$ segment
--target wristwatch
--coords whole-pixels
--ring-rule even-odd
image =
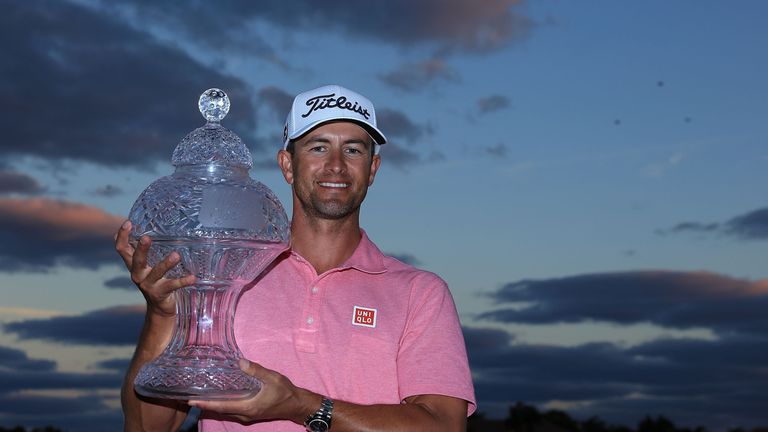
[[[308,432],[326,432],[330,430],[331,426],[331,420],[333,408],[333,401],[327,398],[323,397],[320,408],[314,413],[310,415],[305,419],[304,424]]]

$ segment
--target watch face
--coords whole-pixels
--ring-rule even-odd
[[[329,429],[327,422],[322,419],[312,419],[307,425],[309,430],[313,432],[327,432]]]

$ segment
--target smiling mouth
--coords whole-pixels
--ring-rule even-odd
[[[326,182],[325,182],[319,182],[319,185],[323,187],[334,188],[345,188],[349,186],[349,184],[347,183]]]

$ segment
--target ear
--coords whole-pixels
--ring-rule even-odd
[[[292,155],[288,151],[284,150],[280,150],[277,155],[277,161],[284,178],[288,184],[292,185],[294,180],[292,164]]]
[[[381,163],[381,159],[379,155],[373,155],[372,158],[371,162],[371,166],[368,183],[368,186],[371,186],[374,182],[375,176],[379,168]]]

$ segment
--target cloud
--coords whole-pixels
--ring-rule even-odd
[[[62,312],[50,310],[42,309],[20,307],[8,306],[0,306],[0,315],[7,319],[12,317],[29,318],[48,317],[62,315]]]
[[[468,0],[427,0],[416,2],[405,0],[395,0],[373,4],[338,0],[326,1],[320,9],[311,0],[213,3],[201,2],[192,7],[181,6],[174,2],[142,0],[131,4],[141,20],[164,24],[203,41],[213,47],[229,46],[241,51],[248,49],[262,58],[276,57],[275,51],[254,29],[254,24],[263,21],[287,31],[314,34],[325,32],[339,33],[346,36],[411,48],[415,44],[435,47],[442,52],[458,52],[483,53],[499,49],[528,35],[534,23],[518,10],[521,0],[498,0],[483,2]]]
[[[30,371],[49,371],[53,370],[55,366],[55,362],[48,360],[35,360],[29,359],[25,352],[16,349],[3,346],[0,346],[0,368],[7,370]]]
[[[25,174],[18,172],[0,169],[0,194],[7,194],[16,193],[20,194],[33,195],[41,193],[45,190],[36,179]]]
[[[438,80],[453,82],[459,81],[459,75],[442,59],[434,58],[423,62],[402,64],[398,69],[379,75],[379,79],[384,83],[399,90],[412,92],[423,90],[432,83]]]
[[[724,229],[727,234],[746,239],[764,239],[768,238],[768,208],[761,208],[733,218],[726,223]]]
[[[661,235],[678,233],[686,232],[707,233],[717,232],[720,228],[720,224],[716,223],[685,222],[682,222],[669,229],[663,230],[657,230],[656,233]]]
[[[95,162],[102,165],[150,168],[159,160],[167,160],[178,140],[202,122],[193,106],[201,90],[214,85],[227,90],[234,106],[224,124],[260,148],[266,144],[254,136],[256,122],[248,86],[241,80],[227,75],[217,68],[203,64],[167,40],[184,39],[211,47],[236,47],[278,64],[282,62],[271,46],[275,32],[310,34],[318,29],[403,46],[422,44],[443,52],[487,52],[526,36],[532,22],[518,12],[518,0],[508,0],[478,3],[467,0],[412,2],[401,0],[376,4],[374,12],[368,4],[331,1],[318,8],[306,1],[294,2],[230,2],[222,4],[203,2],[190,7],[167,1],[146,1],[116,6],[104,3],[88,6],[81,3],[33,1],[9,4],[0,20],[0,45],[6,57],[0,79],[15,84],[0,91],[8,114],[0,120],[6,138],[0,145],[0,157],[32,156],[51,161],[66,159]],[[436,79],[457,80],[457,73],[436,56],[428,61],[413,63],[383,76],[386,82],[406,89],[419,88]],[[274,88],[264,88],[261,95],[280,117],[284,116],[285,94]],[[152,36],[152,28],[166,32],[162,39]],[[259,37],[259,32],[271,31],[270,38]]]
[[[37,426],[54,425],[73,432],[82,432],[98,430],[116,430],[122,422],[121,411],[114,407],[123,378],[123,371],[104,373],[75,373],[55,371],[55,361],[44,359],[30,359],[25,352],[10,347],[0,346],[0,420],[5,424],[22,424],[28,427]]]
[[[131,306],[118,306],[97,310],[76,316],[62,316],[45,319],[39,319],[11,322],[3,325],[5,331],[16,334],[21,340],[38,339],[69,344],[79,344],[103,346],[130,346],[136,344],[143,323],[145,308],[142,304]]]
[[[137,289],[136,285],[133,282],[130,277],[126,276],[118,276],[104,281],[104,286],[108,288],[116,289],[133,290]]]
[[[0,157],[32,156],[55,162],[64,159],[92,162],[112,166],[152,167],[158,160],[169,160],[174,146],[189,132],[205,122],[197,111],[197,97],[208,87],[217,86],[227,91],[232,101],[232,109],[224,125],[242,134],[250,134],[255,128],[255,118],[246,83],[201,64],[177,48],[166,45],[120,20],[114,15],[69,2],[34,1],[9,3],[0,17],[0,48],[4,54],[3,67],[0,71],[0,81],[14,84],[0,88],[0,96],[7,114],[0,117],[0,127],[5,133],[0,146]]]
[[[524,345],[485,346],[485,349],[469,348],[469,356],[480,401],[505,401],[507,398],[535,402],[544,402],[552,400],[591,400],[604,398],[623,397],[635,390],[635,382],[642,381],[641,376],[621,377],[621,373],[633,369],[637,364],[615,347],[608,344],[591,344],[575,347]],[[478,345],[468,339],[468,346]]]
[[[524,280],[504,285],[491,296],[500,303],[502,308],[482,314],[482,318],[505,323],[545,325],[558,323],[599,322],[617,325],[651,323],[670,328],[709,328],[718,336],[714,340],[672,339],[656,340],[628,348],[606,343],[595,343],[566,347],[517,343],[501,329],[465,329],[465,335],[480,402],[496,407],[507,406],[519,399],[543,404],[554,401],[569,403],[576,408],[571,412],[585,416],[595,415],[618,422],[632,422],[649,413],[670,414],[688,424],[705,424],[713,428],[726,426],[724,418],[738,418],[753,426],[765,421],[759,401],[768,401],[756,381],[768,357],[768,351],[754,349],[766,342],[768,320],[763,312],[768,305],[768,281],[739,279],[708,272],[637,271],[633,272],[601,273],[540,280]],[[724,399],[731,401],[727,407],[717,403]]]
[[[60,372],[55,370],[55,362],[50,360],[30,359],[24,352],[14,348],[0,346],[0,422],[10,424],[22,424],[28,427],[51,425],[73,432],[114,431],[122,427],[122,412],[115,406],[119,399],[119,392],[130,358],[115,358],[101,361],[92,366],[108,372],[82,373]],[[36,320],[24,326],[26,330],[32,330],[44,339],[58,340],[59,336],[77,343],[92,343],[103,346],[102,341],[107,340],[111,343],[126,338],[125,328],[141,324],[142,319],[131,315],[140,309],[143,317],[143,306],[129,306],[96,311],[73,320]],[[136,328],[133,332],[131,345],[135,343],[140,329]],[[74,335],[69,332],[87,332],[84,337]],[[113,339],[108,333],[115,333],[118,339]],[[61,325],[64,329],[55,329]]]
[[[508,151],[507,147],[501,143],[496,144],[498,145],[484,147],[485,153],[492,157],[497,158],[506,158]]]
[[[656,233],[661,235],[682,233],[719,234],[745,240],[759,240],[768,239],[768,208],[760,208],[732,218],[722,223],[714,222],[710,223],[696,222],[689,221],[680,223],[668,229],[664,229],[656,230]]]
[[[98,208],[73,202],[54,200],[47,198],[0,198],[0,271],[43,271],[59,264],[82,268],[95,268],[101,265],[119,262],[113,244],[113,237],[124,218],[109,214]]]
[[[508,97],[501,95],[490,95],[490,96],[478,99],[477,104],[479,110],[481,114],[485,114],[505,109],[510,107],[511,103]]]
[[[467,350],[473,355],[477,355],[482,356],[486,351],[495,352],[501,349],[506,349],[515,337],[505,330],[485,328],[463,327],[463,333],[466,343]]]
[[[384,108],[377,111],[377,123],[388,138],[388,143],[382,146],[381,155],[386,164],[391,165],[403,171],[407,171],[411,167],[424,163],[435,162],[445,159],[441,153],[433,152],[427,155],[420,151],[416,151],[409,149],[414,145],[424,136],[433,134],[433,129],[428,125],[422,125],[415,123],[404,113],[393,109]]]
[[[145,29],[160,28],[187,42],[194,42],[199,49],[222,54],[254,57],[287,70],[295,70],[273,47],[274,34],[264,35],[254,24],[261,15],[262,5],[250,5],[245,2],[230,2],[214,5],[203,2],[192,5],[183,5],[170,1],[161,1],[155,2],[138,0],[121,4],[104,2],[99,5],[105,12],[116,15],[138,27]]]
[[[109,198],[121,195],[124,191],[119,187],[111,184],[107,184],[107,185],[93,190],[92,193],[97,196],[105,197]]]
[[[93,365],[95,368],[100,369],[110,370],[121,373],[125,373],[130,365],[131,359],[129,358],[115,358],[101,361]]]
[[[268,86],[261,89],[258,94],[259,101],[270,109],[277,120],[283,123],[291,107],[294,97],[295,96],[283,90],[273,86]]]
[[[414,266],[418,266],[421,264],[420,260],[411,254],[405,253],[397,254],[387,253],[387,255],[392,257],[404,263]]]
[[[606,343],[593,343],[570,347],[519,343],[503,329],[463,328],[480,406],[497,410],[491,415],[504,416],[507,408],[519,399],[542,405],[556,401],[573,406],[571,414],[584,418],[595,415],[612,422],[630,424],[649,414],[670,414],[678,424],[704,424],[713,429],[729,427],[728,420],[739,419],[742,426],[756,426],[765,422],[764,405],[768,400],[760,384],[763,366],[768,359],[768,351],[754,348],[766,342],[766,337],[746,337],[732,336],[713,341],[682,339],[658,340],[627,349]]]
[[[107,408],[102,399],[97,396],[73,397],[51,397],[32,395],[0,395],[0,414],[11,414],[17,416],[34,416],[38,415],[42,412],[47,416],[56,416],[64,414],[70,414],[74,412],[80,413],[84,413],[92,411],[100,411]]]
[[[421,153],[416,152],[397,144],[389,142],[381,147],[381,155],[384,164],[393,166],[403,171],[407,171],[412,166],[416,166],[426,161],[421,155]]]
[[[385,108],[377,111],[377,124],[389,139],[396,137],[402,138],[409,142],[415,142],[424,135],[433,133],[430,127],[414,123],[402,112]]]
[[[622,325],[650,323],[665,327],[684,329],[707,328],[720,335],[731,334],[757,335],[768,333],[768,319],[763,312],[768,306],[768,280],[754,280],[740,279],[708,272],[642,271],[599,273],[540,280],[523,280],[506,284],[491,296],[501,303],[515,303],[520,307],[510,307],[484,313],[480,318],[509,323],[546,324],[598,321]]]
[[[55,390],[70,389],[79,390],[112,389],[119,388],[123,374],[111,373],[97,373],[93,374],[60,372],[55,370],[56,362],[45,359],[30,359],[25,352],[10,347],[0,346],[0,395],[14,394],[21,391],[40,390]]]

